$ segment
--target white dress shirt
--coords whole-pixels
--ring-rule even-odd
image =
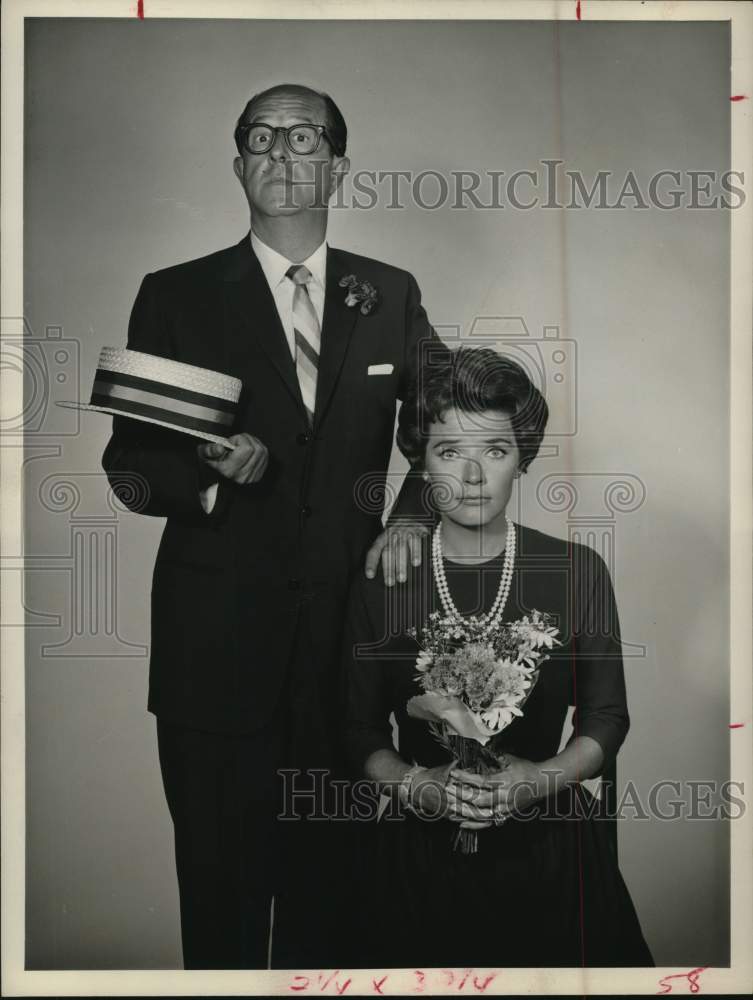
[[[295,342],[293,326],[293,297],[295,289],[294,283],[286,277],[286,272],[294,262],[289,260],[263,242],[252,230],[250,237],[251,247],[258,260],[274,299],[276,307],[294,363],[295,361]],[[323,242],[307,259],[301,262],[311,273],[311,278],[308,284],[308,291],[321,328],[323,318],[326,284],[327,243]],[[218,484],[214,483],[199,494],[202,506],[207,513],[212,511],[216,498]]]
[[[295,343],[293,329],[292,309],[295,284],[286,277],[286,273],[293,263],[275,250],[266,245],[251,231],[251,246],[259,262],[273,296],[293,360],[295,360]],[[308,284],[308,291],[321,328],[325,301],[327,244],[323,242],[307,259],[301,262],[311,273],[312,277]]]

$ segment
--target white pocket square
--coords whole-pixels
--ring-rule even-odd
[[[394,368],[393,364],[378,364],[368,366],[368,375],[387,375],[392,374]]]

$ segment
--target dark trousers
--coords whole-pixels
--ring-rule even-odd
[[[157,719],[159,756],[165,792],[174,827],[184,965],[186,969],[267,968],[271,901],[275,897],[272,968],[326,968],[346,964],[348,916],[345,895],[350,874],[345,849],[347,822],[311,818],[311,812],[332,814],[331,775],[338,775],[335,686],[313,667],[307,613],[301,615],[285,694],[266,727],[251,735],[225,735],[190,729]],[[326,770],[327,803],[303,794],[314,787],[314,776],[305,772],[315,768]]]

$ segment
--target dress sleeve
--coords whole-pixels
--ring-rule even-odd
[[[364,773],[364,764],[371,754],[381,749],[394,749],[390,716],[392,709],[391,687],[389,679],[389,661],[384,658],[385,652],[384,645],[380,644],[380,659],[368,647],[376,645],[385,633],[374,621],[366,600],[366,580],[359,574],[351,588],[342,649],[342,668],[346,742],[349,757],[354,771],[361,777]]]
[[[593,550],[586,550],[576,595],[580,605],[573,641],[572,687],[574,711],[572,740],[578,736],[590,736],[602,746],[604,758],[600,774],[610,766],[625,738],[630,725],[627,704],[618,613],[609,572],[602,559]]]

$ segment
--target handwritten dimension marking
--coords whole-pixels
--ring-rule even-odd
[[[348,974],[339,969],[314,975],[296,974],[288,985],[290,991],[297,994],[326,994],[330,996],[342,996],[351,988],[360,994],[391,995],[406,995],[405,979],[401,983],[389,984],[390,975],[386,974],[379,978],[365,974],[353,973],[343,980],[338,978]],[[424,993],[431,995],[431,987],[440,985],[445,988],[452,988],[453,992],[469,996],[483,994],[497,976],[497,972],[481,974],[472,968],[459,969],[414,970],[415,983],[409,991],[412,995]]]

